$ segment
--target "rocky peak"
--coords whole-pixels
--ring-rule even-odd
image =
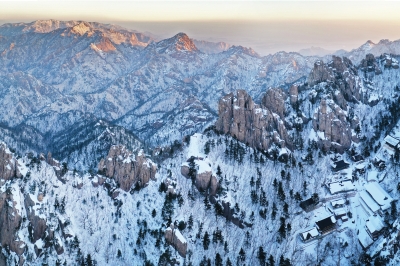
[[[217,43],[199,40],[193,40],[194,43],[199,50],[205,53],[210,54],[219,53],[228,50],[231,46],[231,45],[224,42],[215,42]]]
[[[278,88],[272,88],[267,90],[261,101],[262,105],[274,113],[278,114],[282,120],[284,120],[286,111],[285,102],[287,98],[287,95],[282,89]]]
[[[350,148],[352,141],[358,141],[355,136],[352,135],[351,129],[355,127],[358,123],[357,117],[354,117],[350,124],[349,121],[348,123],[346,114],[340,107],[331,100],[322,99],[319,108],[316,109],[313,118],[313,128],[316,133],[316,137],[323,148],[326,151],[333,149],[341,153]]]
[[[267,150],[274,144],[275,144],[282,148],[292,148],[292,142],[288,134],[284,123],[278,114],[274,113],[266,107],[255,104],[250,96],[245,90],[238,90],[235,94],[231,93],[222,98],[219,103],[219,117],[216,123],[216,128],[217,130],[230,135],[236,138],[240,141],[249,145],[254,148],[263,150]]]
[[[184,33],[179,33],[177,34],[171,38],[164,40],[161,41],[156,44],[156,49],[161,53],[165,53],[170,54],[168,53],[183,52],[197,52],[198,50],[193,41]]]
[[[96,50],[100,50],[104,52],[116,51],[116,48],[110,40],[109,38],[105,37],[103,37],[99,43],[91,45],[92,49]]]
[[[377,75],[382,74],[382,70],[379,67],[376,60],[374,55],[372,54],[367,54],[365,58],[361,61],[360,66],[361,70],[362,70],[366,73],[372,72]]]
[[[241,46],[231,46],[227,51],[228,53],[237,54],[245,54],[254,57],[260,58],[260,55],[257,53],[251,48],[249,48]]]
[[[6,144],[2,142],[0,142],[0,178],[1,178],[5,180],[9,180],[15,177],[20,177],[22,176],[19,170],[18,166],[19,166],[18,162],[14,157],[12,152],[8,149]]]
[[[391,69],[389,68],[398,69],[399,67],[399,65],[398,60],[397,60],[390,55],[388,54],[383,54],[379,57],[381,62],[384,66],[384,68],[386,68]]]
[[[175,37],[174,35],[175,41],[175,45],[177,50],[196,51],[198,50],[193,41],[184,33],[178,33]]]
[[[362,101],[362,91],[363,87],[361,79],[357,74],[357,71],[355,67],[349,59],[345,57],[332,56],[332,61],[327,64],[319,60],[315,62],[314,67],[308,77],[308,83],[311,87],[323,82],[327,82],[326,86],[332,88],[330,97],[333,98],[338,105],[344,110],[347,110],[347,102]]]
[[[106,176],[114,179],[119,184],[121,189],[128,191],[132,188],[132,186],[137,184],[142,187],[148,183],[150,179],[154,179],[157,169],[156,164],[146,157],[142,149],[136,155],[121,145],[113,145],[110,149],[107,157],[101,160],[98,166],[99,171]]]
[[[85,22],[81,22],[71,28],[71,33],[82,36],[83,35],[87,33],[91,33],[92,31],[92,27],[88,24],[90,23]]]

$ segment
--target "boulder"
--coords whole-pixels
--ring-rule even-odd
[[[187,161],[193,160],[195,167],[196,174],[195,184],[196,188],[200,191],[208,192],[210,195],[215,196],[217,191],[218,185],[218,181],[215,176],[213,176],[210,162],[208,159],[196,158],[192,157]],[[185,162],[181,167],[181,174],[187,178],[189,178],[189,162]]]
[[[150,179],[154,179],[157,169],[156,164],[145,156],[141,149],[136,156],[122,145],[113,145],[110,149],[107,157],[101,160],[98,166],[99,171],[105,174],[106,176],[114,179],[124,191],[129,191],[137,182],[142,187],[148,183]],[[100,185],[100,178],[99,183]]]
[[[173,224],[171,224],[171,226],[166,229],[165,234],[165,238],[168,243],[175,248],[182,257],[186,257],[187,249],[187,242],[186,240],[181,233],[176,227],[175,229]]]
[[[10,180],[11,179],[15,177],[19,178],[23,176],[22,175],[19,170],[18,166],[19,166],[18,162],[13,156],[12,152],[8,149],[6,144],[2,142],[0,142],[0,179]]]

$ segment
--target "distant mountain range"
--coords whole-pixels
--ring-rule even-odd
[[[167,145],[189,134],[206,128],[216,119],[218,99],[229,93],[243,88],[257,101],[268,87],[281,87],[286,89],[294,83],[304,81],[317,60],[330,61],[330,56],[306,56],[292,52],[281,52],[262,57],[250,48],[225,44],[194,40],[184,33],[180,33],[168,39],[158,41],[153,35],[123,28],[119,26],[94,22],[72,21],[39,20],[29,23],[3,24],[0,28],[0,105],[9,111],[0,114],[0,120],[5,136],[18,138],[13,132],[20,128],[31,128],[37,139],[47,139],[41,143],[31,143],[25,138],[25,149],[50,150],[58,145],[52,142],[61,132],[68,133],[68,129],[76,127],[83,129],[82,121],[92,124],[97,120],[107,121],[126,129],[133,134],[146,146]],[[358,48],[343,54],[358,64],[366,53],[400,53],[399,41],[383,40],[377,44],[369,42]],[[65,159],[69,157],[65,148],[60,148]],[[73,138],[65,135],[64,140]],[[314,51],[323,51],[313,47]]]

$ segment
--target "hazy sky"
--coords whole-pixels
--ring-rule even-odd
[[[60,1],[56,0],[48,1],[8,1],[0,0],[0,23],[23,21],[27,22],[39,19],[78,20],[85,20],[119,24],[132,29],[151,32],[162,37],[169,37],[179,32],[186,32],[191,38],[215,41],[223,41],[233,44],[250,46],[262,55],[282,50],[293,51],[314,46],[319,46],[330,50],[345,49],[351,49],[359,46],[368,40],[376,42],[381,39],[400,40],[400,1],[278,1],[163,1]]]

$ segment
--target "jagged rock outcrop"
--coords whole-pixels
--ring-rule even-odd
[[[343,110],[347,110],[347,102],[354,102],[363,101],[362,92],[363,87],[361,79],[357,74],[357,70],[350,60],[345,57],[341,58],[342,57],[332,56],[332,61],[327,64],[319,60],[315,62],[314,67],[309,76],[307,82],[309,86],[313,86],[323,82],[327,82],[329,86],[333,89],[332,96],[335,101]]]
[[[313,128],[317,135],[318,140],[320,145],[327,151],[332,148],[339,152],[342,152],[350,147],[352,140],[357,140],[352,135],[351,129],[355,127],[358,123],[358,119],[355,117],[350,125],[347,121],[346,113],[336,104],[332,100],[328,100],[322,99],[319,108],[317,108],[314,114],[313,119]]]
[[[106,176],[114,179],[124,191],[129,191],[137,182],[142,187],[148,183],[150,179],[154,179],[157,169],[156,164],[145,156],[141,149],[136,156],[122,145],[113,145],[110,149],[107,157],[101,160],[98,166],[99,171],[103,173]]]
[[[195,166],[195,173],[196,177],[195,184],[196,188],[200,191],[208,191],[210,195],[215,196],[218,188],[218,181],[216,177],[212,173],[211,167],[211,163],[207,159],[197,158],[197,159],[192,157],[185,163],[181,167],[181,174],[187,178],[190,178],[189,173],[189,162],[192,160]]]
[[[382,74],[382,71],[378,65],[374,55],[372,54],[367,54],[365,59],[362,60],[360,64],[360,68],[366,73],[375,73],[373,74],[378,75]]]
[[[287,147],[291,150],[292,146],[292,142],[287,132],[284,122],[279,115],[273,112],[265,107],[255,104],[246,91],[242,90],[238,90],[235,94],[231,93],[222,98],[219,102],[219,117],[216,123],[216,130],[232,136],[236,138],[240,141],[249,145],[254,148],[257,148],[263,150],[268,150],[271,146],[274,143],[283,148]],[[276,108],[273,110],[283,110],[283,108]]]
[[[171,224],[170,227],[167,228],[165,232],[165,237],[166,241],[174,247],[182,257],[186,257],[187,247],[187,242],[186,240],[181,233],[176,227],[175,229],[173,224]]]
[[[292,104],[292,105],[296,103],[297,103],[298,99],[298,86],[296,85],[292,85],[289,90],[290,104]]]
[[[22,255],[25,249],[25,245],[23,241],[17,240],[16,234],[22,222],[22,218],[19,212],[15,206],[11,189],[0,194],[0,241],[1,247],[9,247],[9,249],[19,255]]]
[[[381,62],[383,63],[385,68],[390,68],[397,69],[399,68],[399,64],[397,60],[390,55],[388,54],[384,54],[380,56],[380,57]]]
[[[53,167],[57,176],[60,176],[61,175],[61,171],[60,162],[57,160],[53,158],[52,159],[52,155],[51,152],[48,152],[46,162]]]
[[[18,178],[22,177],[22,175],[19,170],[18,166],[18,162],[13,156],[11,152],[7,147],[8,146],[4,143],[0,142],[0,179],[10,180],[11,179],[15,177],[19,177]]]
[[[287,98],[287,94],[281,89],[279,88],[272,88],[267,90],[262,99],[261,104],[272,112],[278,114],[282,120],[284,120],[286,111],[285,102]]]
[[[33,243],[34,243],[38,240],[44,237],[46,232],[47,228],[46,220],[38,216],[38,213],[34,211],[35,202],[31,199],[29,194],[25,194],[24,204],[26,209],[27,215],[28,220],[30,221],[28,229],[32,242]]]

